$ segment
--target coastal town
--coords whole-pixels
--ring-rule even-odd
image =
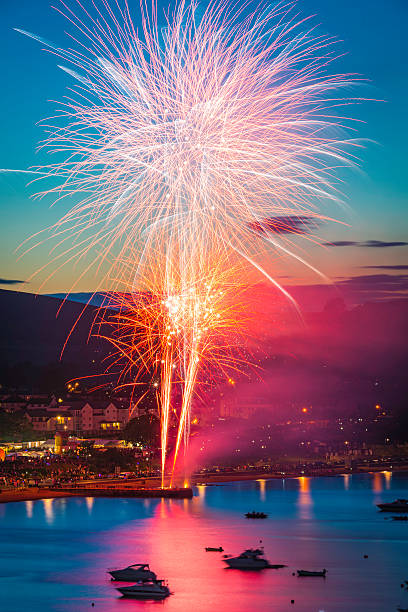
[[[408,612],[408,351],[407,96],[408,0],[296,0],[272,2],[197,0],[5,0],[0,3],[0,60],[2,64],[0,194],[0,529],[0,612],[158,612],[209,612]]]
[[[160,478],[160,448],[157,413],[144,403],[129,408],[129,396],[85,393],[74,384],[70,383],[64,396],[2,391],[0,398],[0,417],[2,424],[0,447],[0,501],[79,494],[79,488],[89,491],[97,485],[99,493],[123,489],[125,482],[128,492],[134,489],[134,495],[152,496],[162,485]],[[313,407],[300,407],[285,421],[269,418],[269,423],[253,409],[241,410],[236,415],[231,407],[227,412],[224,398],[213,411],[197,411],[192,420],[191,433],[199,448],[199,458],[196,464],[187,465],[177,476],[177,486],[184,488],[197,484],[261,478],[297,478],[368,472],[404,471],[408,469],[408,443],[393,437],[390,414],[378,404],[363,416],[333,417],[314,415]],[[224,450],[216,435],[220,428],[229,431],[230,443]],[[175,426],[170,430],[169,445],[174,444]]]

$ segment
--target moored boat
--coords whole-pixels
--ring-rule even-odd
[[[264,553],[263,547],[256,549],[248,549],[241,553],[239,556],[235,557],[225,555],[223,560],[230,568],[239,569],[251,569],[255,570],[274,567],[277,568],[277,566],[272,566],[268,560],[263,557]]]
[[[268,516],[266,513],[262,512],[258,512],[252,511],[254,512],[248,512],[245,514],[246,518],[255,519],[264,519],[268,517]]]
[[[122,569],[116,569],[108,570],[108,572],[111,576],[112,580],[118,581],[133,582],[154,581],[157,577],[155,573],[151,571],[148,564],[134,564]]]
[[[398,499],[392,502],[377,504],[377,506],[381,511],[404,512],[408,512],[408,500],[406,499]]]
[[[154,580],[147,582],[138,582],[131,586],[116,588],[124,597],[130,597],[140,599],[157,599],[155,600],[163,599],[170,595],[170,591],[167,585],[165,585],[163,580]]]
[[[222,546],[218,547],[207,547],[204,549],[208,552],[212,551],[213,552],[223,552],[224,550]]]
[[[301,570],[297,570],[297,573],[299,577],[313,576],[314,577],[325,577],[328,570],[324,569],[321,571],[313,571]]]

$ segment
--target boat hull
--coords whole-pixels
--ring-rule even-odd
[[[377,504],[377,506],[381,511],[390,512],[397,512],[408,513],[408,504],[405,504],[385,503],[383,504]]]
[[[170,595],[170,590],[166,587],[164,587],[160,590],[149,590],[141,588],[136,590],[134,587],[124,587],[122,588],[117,588],[118,592],[124,597],[127,597],[137,599],[144,599],[153,600],[151,599],[159,600],[164,599]]]
[[[257,560],[251,561],[247,559],[225,559],[224,561],[230,568],[237,569],[245,569],[258,570],[267,568],[271,567],[269,563],[263,560]]]
[[[208,552],[222,552],[225,550],[221,547],[217,548],[211,547],[207,547],[204,549]]]
[[[256,514],[251,513],[247,513],[246,515],[245,513],[246,518],[251,519],[265,519],[269,516],[267,514],[261,513],[254,513]]]
[[[148,581],[155,580],[156,576],[153,572],[147,571],[146,572],[131,570],[113,570],[109,572],[113,581],[131,582]]]
[[[165,593],[161,594],[153,593],[150,594],[146,593],[138,593],[124,592],[120,589],[118,589],[122,596],[124,597],[136,599],[151,600],[162,600],[169,596],[169,593]]]

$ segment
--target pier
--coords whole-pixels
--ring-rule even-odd
[[[85,486],[81,484],[75,485],[71,485],[68,487],[59,487],[54,490],[67,493],[70,495],[93,497],[125,497],[148,498],[162,498],[185,499],[191,499],[193,496],[193,491],[190,487],[170,488],[162,488],[158,487],[152,488],[142,487],[138,487],[130,485],[115,485],[103,483],[95,485]]]

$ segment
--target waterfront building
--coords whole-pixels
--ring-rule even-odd
[[[25,408],[26,417],[36,431],[64,431],[79,434],[91,434],[106,431],[112,431],[123,430],[129,419],[129,410],[125,405],[108,399],[104,400],[96,400],[76,399],[61,403],[51,402],[46,408]]]

